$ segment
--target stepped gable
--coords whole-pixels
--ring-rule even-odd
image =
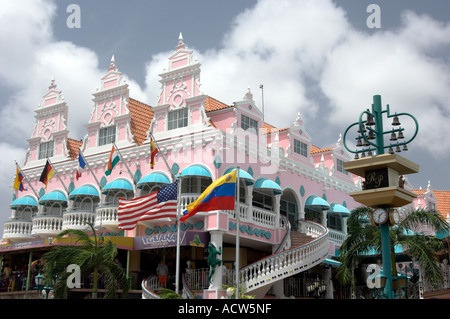
[[[134,137],[136,144],[141,145],[143,144],[147,137],[147,133],[149,129],[151,122],[153,118],[153,111],[151,106],[139,101],[132,98],[129,98],[128,104],[128,108],[131,115],[132,115],[131,120],[131,131]]]

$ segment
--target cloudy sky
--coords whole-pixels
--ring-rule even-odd
[[[158,74],[167,66],[167,58],[174,51],[180,31],[202,66],[201,80],[203,92],[227,104],[240,100],[249,87],[258,106],[262,103],[260,84],[264,85],[265,121],[280,128],[292,125],[297,113],[302,113],[305,127],[312,137],[314,144],[320,147],[333,146],[348,126],[356,120],[361,112],[371,106],[373,95],[381,94],[383,106],[389,104],[392,112],[409,112],[418,118],[420,126],[419,135],[409,146],[410,152],[400,154],[420,165],[420,173],[408,177],[415,188],[426,188],[429,180],[434,189],[450,189],[448,160],[450,151],[450,0],[294,0],[290,1],[276,0],[172,0],[168,1],[130,0],[2,0],[0,8],[0,96],[3,102],[0,106],[0,148],[1,156],[0,186],[1,222],[9,217],[15,171],[14,162],[23,163],[25,155],[35,122],[34,113],[54,76],[69,106],[68,128],[70,137],[81,140],[86,133],[85,127],[93,105],[92,94],[99,85],[113,54],[119,70],[127,77],[132,97],[152,105],[156,103],[160,86]],[[79,20],[73,20],[72,2],[79,6]],[[371,3],[377,4],[380,10],[367,10]],[[80,23],[73,29],[68,21]]]

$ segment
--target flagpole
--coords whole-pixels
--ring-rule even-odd
[[[58,171],[53,167],[53,164],[47,156],[47,159],[52,168],[55,172],[57,176],[67,193],[68,194],[70,193],[68,189],[64,183],[63,182],[59,175]]]
[[[32,190],[37,198],[39,199],[40,198],[35,190],[26,176],[23,172],[18,163],[15,161],[16,166],[24,177],[24,179],[25,179]]]
[[[101,185],[98,180],[96,176],[90,167],[89,163],[88,162],[84,156],[80,149],[79,148],[79,153],[83,159],[87,166],[89,170],[93,176],[96,181],[98,186],[99,186],[100,189],[102,189]]]
[[[134,178],[134,176],[130,170],[128,166],[124,160],[122,155],[119,149],[114,142],[113,144],[119,155],[126,168],[132,179],[134,184],[136,184],[136,182]]]
[[[175,180],[175,176],[172,171],[165,158],[165,157],[161,151],[157,142],[152,133],[149,130],[150,138],[150,144],[152,140],[153,140],[157,149],[158,149],[158,153],[161,153],[163,159],[169,172],[171,173],[173,180]]]
[[[239,201],[240,203],[240,191],[239,176],[240,168],[238,165],[236,175],[236,198],[237,202],[235,206],[236,226],[236,257],[235,266],[236,284],[236,288],[235,292],[236,296],[236,299],[239,299],[239,263],[240,265],[239,258],[239,250],[240,240],[239,236],[240,228],[239,224],[240,206]]]
[[[177,232],[177,236],[176,257],[176,274],[175,291],[178,295],[179,293],[179,285],[180,263],[180,226],[181,204],[181,181],[182,177],[180,176],[176,179],[178,179],[177,192],[177,212],[176,216]]]

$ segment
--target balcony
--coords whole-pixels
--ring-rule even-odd
[[[42,238],[46,238],[58,235],[62,231],[63,217],[56,215],[41,215],[33,218],[32,224],[32,228],[31,235],[38,236]]]
[[[33,238],[32,233],[32,222],[27,220],[23,220],[9,219],[4,224],[3,239],[8,240],[12,242],[17,242],[29,240]]]
[[[101,230],[103,228],[113,232],[120,232],[118,225],[118,205],[110,205],[104,204],[99,206],[96,210],[94,227]]]
[[[94,210],[69,210],[64,213],[63,218],[62,230],[73,229],[85,231],[91,231],[89,224],[94,224],[96,215]]]

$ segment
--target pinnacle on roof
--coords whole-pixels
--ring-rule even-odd
[[[176,48],[177,52],[179,50],[185,49],[186,46],[185,45],[183,41],[183,37],[181,32],[180,32],[178,40],[178,44]]]
[[[115,57],[116,56],[112,55],[109,68],[109,71],[113,70],[117,70],[117,68],[115,64]]]

